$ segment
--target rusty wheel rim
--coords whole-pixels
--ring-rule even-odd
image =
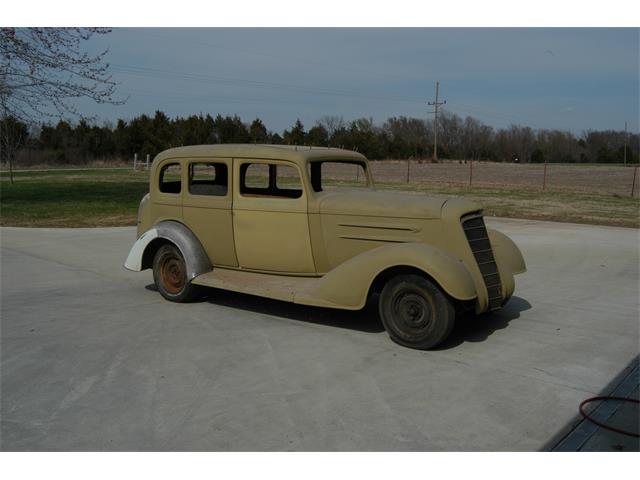
[[[422,335],[432,327],[434,316],[434,306],[429,299],[420,294],[409,291],[401,291],[396,293],[392,299],[392,311],[395,321],[395,327],[402,336],[413,338],[411,337]]]
[[[180,293],[184,288],[186,281],[186,277],[184,263],[181,258],[174,255],[163,257],[160,269],[160,278],[163,286],[168,293],[175,295]]]

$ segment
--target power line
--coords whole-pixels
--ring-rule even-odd
[[[366,100],[374,100],[388,102],[417,104],[420,99],[386,96],[361,94],[357,92],[326,89],[315,87],[262,81],[220,76],[198,73],[187,73],[161,69],[120,64],[110,64],[115,73],[164,80],[181,80],[206,84],[220,84],[238,87],[246,87],[263,88],[318,95],[342,97]],[[454,105],[459,105],[465,108],[460,113],[464,113],[524,124],[536,128],[544,128],[531,122],[524,122],[520,119],[503,114],[481,111],[471,106],[454,101],[453,111],[459,110]],[[434,112],[435,126],[437,126],[439,107],[447,102],[438,102],[438,92],[436,92],[436,102],[429,102],[428,105],[436,107]],[[437,139],[434,137],[434,153],[437,158]],[[236,98],[239,102],[250,103],[242,99]],[[229,101],[230,97],[216,99]],[[437,138],[437,127],[433,136]],[[251,101],[264,101],[259,99],[251,99]],[[438,90],[439,82],[437,82],[436,90]]]
[[[263,88],[310,94],[341,97],[388,102],[399,102],[415,104],[421,101],[416,98],[399,97],[363,94],[352,91],[344,91],[318,88],[318,87],[260,81],[198,73],[189,73],[146,67],[118,64],[111,65],[114,72],[123,74],[165,80],[182,80],[206,84],[220,84],[238,87],[248,87]],[[477,107],[454,101],[454,105],[462,106],[466,114],[478,115],[511,122],[520,123],[536,128],[544,128],[531,122],[524,122],[520,119],[502,114],[489,112],[484,110],[480,111]],[[429,106],[435,106],[434,102],[429,102]],[[438,107],[446,102],[439,103]]]
[[[278,55],[271,53],[261,52],[237,48],[219,44],[206,42],[199,40],[192,40],[181,37],[177,37],[144,31],[140,31],[137,28],[135,34],[164,39],[197,45],[205,46],[228,51],[276,59],[285,61],[290,64],[293,62],[316,65],[324,68],[329,67],[333,69],[348,70],[368,75],[385,76],[405,81],[410,80],[425,80],[425,76],[401,76],[388,71],[376,71],[359,68],[351,65],[338,65],[328,62],[322,62],[308,58]],[[132,30],[125,29],[121,30],[126,33],[134,33]]]
[[[247,86],[259,88],[267,88],[323,95],[393,102],[418,103],[420,99],[387,96],[371,95],[362,94],[352,91],[343,91],[291,84],[287,84],[244,79],[240,78],[224,77],[213,75],[197,73],[188,73],[145,67],[134,66],[119,64],[110,64],[114,72],[129,75],[155,78],[170,79],[177,79],[208,84],[215,83],[236,86]]]

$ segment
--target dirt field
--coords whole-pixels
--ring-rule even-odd
[[[522,164],[483,162],[463,163],[456,161],[435,164],[412,161],[409,170],[410,183],[452,185],[469,185],[471,179],[471,186],[514,189],[520,187],[524,189],[542,190],[545,168],[543,164]],[[631,196],[635,167],[575,164],[548,164],[547,169],[545,190],[559,192],[594,193],[605,195]],[[388,161],[371,161],[372,171],[377,183],[407,183],[407,161]],[[349,166],[332,166],[331,176],[335,178],[348,179],[355,178],[356,170]],[[638,197],[640,192],[640,173],[638,173],[634,190],[634,197]]]

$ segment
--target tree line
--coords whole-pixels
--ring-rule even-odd
[[[30,163],[55,164],[80,164],[97,160],[130,159],[135,152],[141,158],[148,153],[151,157],[165,149],[183,145],[229,143],[257,143],[326,146],[335,146],[359,151],[371,159],[431,159],[433,152],[434,121],[402,116],[389,118],[380,125],[367,118],[345,121],[342,117],[324,116],[308,129],[298,120],[289,128],[280,133],[271,132],[260,118],[245,124],[238,115],[228,116],[203,114],[171,118],[157,110],[153,116],[142,114],[128,121],[119,120],[115,123],[91,124],[84,120],[73,124],[66,121],[32,127],[12,117],[3,117],[1,128],[7,138],[5,145],[15,147],[0,149],[3,163],[13,154],[17,165]],[[626,152],[626,163],[638,163],[640,147],[640,134],[627,134],[623,131],[585,131],[579,137],[567,131],[512,125],[506,128],[495,128],[469,116],[465,118],[444,110],[438,120],[438,159],[475,160],[533,163],[554,162],[579,162],[622,163]]]

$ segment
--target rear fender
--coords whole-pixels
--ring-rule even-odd
[[[183,224],[175,221],[162,221],[143,233],[134,244],[124,264],[125,268],[134,271],[141,271],[152,267],[153,258],[158,248],[164,243],[172,243],[178,248],[184,258],[188,279],[191,280],[200,274],[212,271],[212,265],[201,244],[193,232]]]
[[[350,259],[329,272],[319,280],[318,285],[311,290],[300,303],[309,303],[323,306],[356,309],[364,307],[371,287],[375,279],[386,270],[396,267],[410,267],[421,271],[430,277],[452,298],[463,301],[476,299],[477,294],[473,278],[462,261],[447,254],[438,248],[423,243],[403,243],[383,246],[370,250]]]

